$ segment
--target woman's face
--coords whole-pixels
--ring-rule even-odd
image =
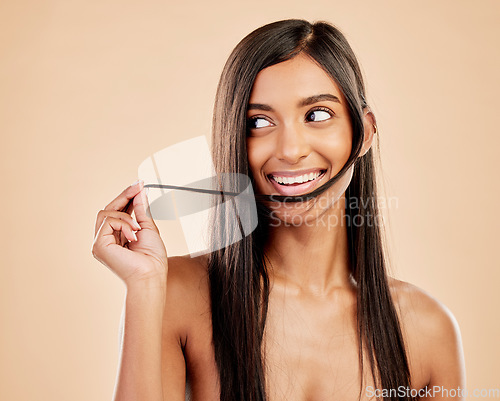
[[[307,56],[300,54],[292,59],[266,68],[258,73],[251,93],[247,115],[249,127],[247,141],[248,160],[255,182],[255,191],[260,194],[289,196],[309,193],[326,182],[340,171],[347,161],[351,152],[352,140],[352,127],[345,99],[338,87],[326,72]],[[309,205],[294,205],[292,214],[299,214],[307,211]],[[288,203],[272,207],[280,208],[284,211]],[[328,195],[329,190],[320,196]]]

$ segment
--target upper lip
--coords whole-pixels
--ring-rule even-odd
[[[288,177],[296,177],[301,176],[307,174],[319,172],[326,170],[327,169],[321,168],[313,168],[309,169],[290,171],[274,171],[268,174],[269,176]]]

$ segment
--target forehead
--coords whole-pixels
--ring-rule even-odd
[[[302,53],[289,60],[273,65],[262,70],[258,73],[253,85],[250,98],[250,102],[270,103],[279,103],[298,99],[324,93],[330,93],[338,97],[343,100],[342,93],[335,82],[315,61],[305,54]]]

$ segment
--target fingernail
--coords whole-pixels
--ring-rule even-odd
[[[142,229],[138,222],[134,220],[132,220],[133,225],[139,230],[140,230]]]
[[[149,188],[143,188],[140,193],[140,194],[142,201],[142,205],[145,213],[149,216],[148,209],[149,211],[149,200],[147,194],[147,189]]]
[[[131,183],[131,187],[132,187],[138,184],[142,181],[144,180],[139,179],[136,181],[132,184]]]
[[[137,241],[138,240],[136,235],[134,231],[132,231],[135,241]]]

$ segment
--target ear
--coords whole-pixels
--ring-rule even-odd
[[[363,118],[364,134],[364,138],[362,148],[360,153],[358,157],[361,157],[365,155],[371,147],[374,137],[377,132],[375,116],[369,108],[370,107],[365,107],[364,112]]]

